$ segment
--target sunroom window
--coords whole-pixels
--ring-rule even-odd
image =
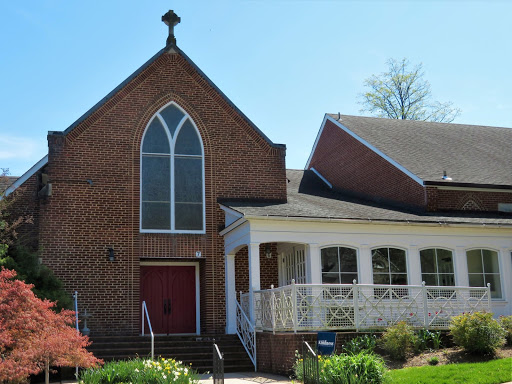
[[[340,247],[330,247],[321,249],[322,277],[322,284],[352,284],[354,280],[358,280],[357,256],[357,252],[354,248]]]
[[[496,251],[485,249],[474,249],[466,252],[469,278],[469,285],[473,287],[483,287],[490,283],[491,287],[491,298],[502,298],[501,284],[498,254]]]
[[[455,281],[453,263],[453,256],[451,250],[432,248],[430,249],[425,249],[420,251],[420,256],[422,279],[426,285],[433,286],[455,286]]]
[[[374,284],[399,285],[407,285],[408,281],[407,276],[406,253],[404,250],[395,248],[378,248],[372,250],[373,280]]]
[[[191,118],[175,105],[171,104],[155,115],[148,126],[143,137],[141,159],[141,230],[148,232],[187,232],[196,233],[204,231],[204,187],[203,146],[198,132]]]

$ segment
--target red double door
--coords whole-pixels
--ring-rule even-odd
[[[141,274],[140,278],[141,286],[141,303],[145,300],[154,334],[191,333],[196,333],[196,283],[195,266],[141,266]],[[149,331],[146,323],[145,332]]]

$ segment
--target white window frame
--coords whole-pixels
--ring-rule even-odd
[[[357,247],[345,245],[331,244],[333,245],[326,245],[321,247],[320,250],[320,270],[322,282],[322,284],[326,284],[328,283],[323,283],[323,279],[322,264],[322,253],[321,253],[323,249],[334,248],[345,248],[352,249],[356,251],[356,263],[357,271],[356,273],[357,277],[357,281],[360,285],[361,284],[360,275],[360,255],[359,250]],[[343,273],[343,272],[338,271],[338,274]],[[339,253],[338,256],[339,258]]]
[[[161,108],[152,116],[147,125],[142,136],[140,148],[140,177],[139,181],[140,185],[139,192],[140,201],[139,212],[139,227],[140,233],[172,233],[195,234],[205,234],[206,221],[205,210],[205,166],[204,145],[199,131],[194,121],[186,111],[174,102],[170,102]],[[142,163],[143,153],[142,148],[146,133],[151,123],[156,118],[158,118],[165,131],[169,141],[170,151],[170,205],[171,213],[170,222],[171,230],[153,229],[146,229],[142,228],[142,189],[143,185],[142,180]],[[202,221],[203,227],[199,230],[176,230],[175,227],[175,180],[174,166],[175,156],[175,148],[176,140],[183,126],[188,119],[196,131],[201,146],[202,174]],[[177,107],[184,115],[178,124],[173,137],[170,136],[170,130],[160,112],[171,105]],[[199,158],[199,155],[179,155],[179,157],[184,157]],[[155,154],[153,155],[166,156],[168,155]],[[151,153],[144,153],[144,155],[151,155]]]
[[[420,273],[422,279],[423,281],[423,272],[421,268],[421,251],[432,249],[437,250],[435,249],[447,250],[445,251],[450,251],[452,255],[452,265],[453,269],[454,281],[455,286],[457,286],[458,285],[456,263],[456,254],[454,250],[449,248],[436,246],[426,246],[428,247],[423,247],[419,249],[418,250]],[[439,275],[438,271],[435,273],[428,273],[431,274]],[[437,259],[437,251],[436,253],[436,261]],[[447,286],[445,287],[449,287],[451,286]]]
[[[467,269],[468,283],[469,287],[469,278],[470,274],[475,275],[478,273],[470,273],[469,270],[467,255],[468,252],[474,250],[488,250],[496,253],[498,258],[498,263],[499,273],[488,273],[491,274],[496,274],[500,276],[500,281],[501,297],[491,298],[491,300],[496,301],[504,301],[507,294],[504,290],[503,274],[502,273],[503,270],[502,259],[500,255],[500,251],[491,247],[482,246],[480,247],[474,247],[465,249],[465,260]],[[488,284],[485,281],[485,275],[486,273],[484,269],[483,260],[482,261],[482,268],[483,270],[482,274],[484,278],[484,284]],[[481,252],[481,257],[483,257],[482,254]],[[512,253],[511,256],[512,258]]]
[[[409,272],[410,268],[409,263],[409,254],[408,249],[403,247],[390,245],[384,245],[380,246],[375,246],[370,249],[370,270],[372,279],[372,283],[375,284],[374,282],[373,261],[373,250],[378,249],[384,248],[391,249],[389,248],[397,249],[401,250],[405,252],[406,261],[405,266],[406,264],[406,268],[407,284],[403,286],[411,285],[410,284],[410,279]],[[391,278],[391,275],[389,271],[388,272],[389,278]],[[396,285],[397,287],[401,287],[403,285]],[[394,285],[390,283],[388,284],[383,284],[386,285]],[[388,262],[389,260],[389,250],[388,252]]]

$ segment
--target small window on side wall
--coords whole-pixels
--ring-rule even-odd
[[[469,278],[469,285],[472,287],[485,287],[489,282],[491,286],[491,297],[497,299],[502,298],[501,281],[500,275],[498,254],[496,251],[485,249],[474,249],[466,252]]]

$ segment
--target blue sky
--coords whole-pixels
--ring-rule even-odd
[[[12,175],[21,175],[47,153],[46,132],[64,130],[166,44],[167,28],[159,19],[169,9],[174,9],[183,20],[175,29],[179,46],[242,111],[273,141],[287,145],[287,168],[300,169],[304,167],[325,112],[359,115],[358,95],[364,91],[363,80],[373,74],[384,72],[387,58],[407,58],[413,63],[423,63],[426,79],[431,83],[434,99],[452,102],[463,111],[455,122],[512,127],[512,82],[511,69],[512,2],[502,1],[281,1],[196,1],[192,0],[152,1],[113,0],[99,1],[18,0],[1,2],[0,10],[0,168],[9,168]]]

